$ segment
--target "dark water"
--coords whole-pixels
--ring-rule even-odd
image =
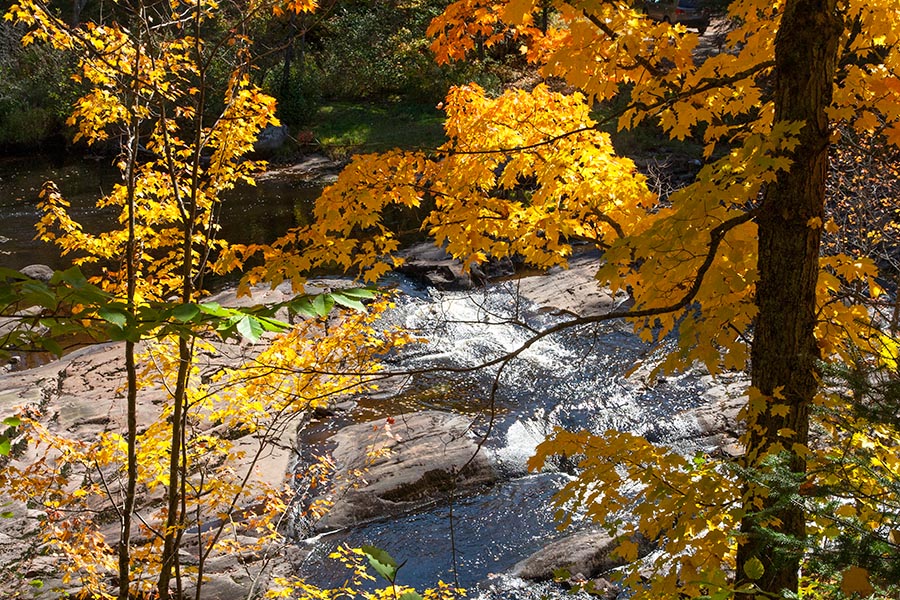
[[[480,581],[495,578],[511,568],[523,557],[542,548],[555,533],[556,523],[552,506],[552,496],[567,478],[559,474],[523,476],[506,481],[481,495],[443,503],[430,510],[378,522],[330,536],[321,537],[312,542],[313,552],[306,564],[315,569],[316,582],[328,586],[339,586],[347,576],[347,570],[327,557],[340,543],[356,547],[368,544],[385,549],[400,563],[406,563],[399,571],[398,582],[423,587],[438,581],[454,582],[457,577],[460,585],[472,590]]]
[[[39,157],[0,160],[0,266],[17,269],[32,264],[45,264],[55,269],[64,269],[70,266],[69,258],[60,258],[57,248],[49,243],[35,240],[35,225],[40,217],[37,205],[40,190],[45,180],[55,182],[63,197],[72,204],[70,214],[89,232],[96,233],[115,225],[116,211],[96,208],[96,200],[122,180],[109,158],[69,160],[61,164]],[[296,178],[263,178],[255,186],[242,186],[228,194],[222,205],[222,237],[236,243],[263,243],[272,241],[288,229],[308,222],[313,202],[321,191],[321,186],[311,185]]]
[[[50,244],[35,239],[35,225],[39,218],[37,203],[40,190],[45,181],[55,181],[63,195],[71,202],[71,215],[78,221],[84,223],[86,232],[98,232],[114,222],[114,216],[108,211],[97,210],[94,205],[99,195],[110,190],[119,179],[117,171],[110,166],[107,161],[78,161],[60,165],[38,156],[26,158],[0,159],[0,265],[10,268],[19,269],[30,264],[45,264],[55,269],[61,269],[69,266],[68,260],[61,259],[56,248]]]

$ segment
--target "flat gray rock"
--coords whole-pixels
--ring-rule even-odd
[[[337,444],[332,454],[336,466],[335,487],[330,495],[334,504],[329,512],[312,527],[320,532],[351,526],[366,521],[405,513],[446,498],[450,492],[461,494],[495,482],[499,477],[485,449],[479,449],[476,440],[470,430],[470,417],[437,411],[425,411],[396,417],[393,424],[383,421],[355,424],[340,430],[332,439]]]
[[[746,389],[749,384],[745,375],[738,373],[725,373],[714,379],[708,375],[703,377],[704,388],[703,403],[695,408],[684,411],[673,418],[684,424],[685,434],[681,440],[674,440],[688,443],[695,448],[718,456],[736,458],[745,452],[739,440],[745,428],[738,415],[746,403]]]
[[[567,536],[553,542],[515,565],[510,572],[514,575],[531,581],[544,581],[553,579],[555,571],[566,570],[572,575],[579,574],[585,577],[590,577],[604,572],[621,565],[621,560],[612,558],[611,553],[617,546],[616,541],[603,531],[584,531]]]

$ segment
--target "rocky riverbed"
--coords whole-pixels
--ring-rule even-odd
[[[504,430],[498,422],[493,434],[505,436],[504,444],[491,443],[485,436],[489,428],[483,412],[451,412],[451,405],[433,401],[418,409],[389,404],[373,417],[370,406],[381,400],[361,398],[318,417],[333,424],[324,441],[334,463],[338,486],[314,492],[313,497],[326,495],[334,507],[320,521],[294,525],[305,535],[316,535],[411,514],[492,488],[511,477],[523,475],[523,460],[536,441],[529,439],[527,418],[510,419]],[[0,415],[29,406],[40,409],[41,421],[52,431],[84,439],[124,428],[122,346],[110,342],[83,349],[37,368],[0,375]],[[690,408],[673,415],[679,426],[665,434],[666,442],[711,452],[739,455],[737,414],[744,382],[738,374],[727,376],[716,382],[700,371],[690,374],[690,390],[702,390],[690,403]],[[508,280],[491,290],[514,297],[531,312],[550,315],[589,314],[628,304],[628,298],[599,290],[593,277],[597,256],[588,254],[573,260],[570,269]],[[53,598],[61,587],[58,560],[38,538],[40,512],[23,505],[8,506],[14,517],[0,521],[0,587],[22,597]],[[201,597],[208,600],[244,598],[266,588],[271,577],[308,570],[309,545],[287,543],[247,556],[215,555],[206,565],[210,578]],[[527,550],[509,572],[520,579],[545,580],[558,567],[597,582],[612,565],[607,559],[609,539],[588,529],[567,540],[561,537],[529,559]],[[481,285],[441,254],[420,251],[411,253],[407,272],[426,284],[454,290]],[[283,483],[303,456],[292,451],[297,433],[289,427],[255,466],[252,476],[275,486]],[[633,395],[652,398],[673,384],[663,379],[650,379],[648,363],[634,370],[631,380],[615,383]],[[146,426],[166,392],[152,389],[140,395],[139,419]],[[260,292],[253,302],[281,301],[291,293],[284,287]],[[38,457],[38,449],[28,448],[15,459],[23,464]],[[366,418],[349,416],[363,403],[370,407]],[[223,303],[238,302],[229,291],[216,298]],[[488,272],[476,275],[488,280],[506,273]],[[627,336],[627,327],[616,326],[614,336]],[[39,590],[28,583],[34,578],[45,582]],[[185,548],[184,564],[197,559]],[[585,413],[573,412],[570,418],[580,421]],[[105,532],[112,543],[116,532]],[[237,443],[254,444],[251,438]]]

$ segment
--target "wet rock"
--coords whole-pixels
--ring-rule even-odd
[[[257,179],[259,181],[268,179],[291,180],[310,185],[323,185],[332,183],[336,180],[338,175],[347,163],[346,161],[337,161],[321,154],[309,154],[304,156],[297,162],[287,165],[274,168],[260,175]]]
[[[336,468],[336,488],[329,494],[334,503],[330,511],[312,527],[319,532],[355,525],[362,522],[407,512],[446,498],[449,493],[463,494],[494,482],[499,478],[491,460],[470,433],[471,419],[465,416],[436,411],[425,411],[396,417],[393,423],[385,421],[352,425],[341,430],[332,438],[336,446],[332,453]]]
[[[460,262],[449,255],[441,248],[429,243],[420,243],[398,254],[405,262],[395,270],[424,285],[443,290],[462,290],[471,289],[475,284],[470,273],[464,271]]]
[[[679,428],[687,432],[682,439],[673,442],[687,443],[696,449],[718,456],[734,458],[743,455],[743,446],[738,442],[744,428],[737,415],[746,403],[746,389],[749,384],[745,375],[738,373],[726,373],[714,379],[708,375],[703,377],[704,383],[703,403],[697,407],[678,414],[673,418],[683,424]]]
[[[567,269],[556,267],[549,269],[543,276],[524,277],[509,283],[525,299],[553,311],[578,316],[587,316],[603,314],[616,310],[627,309],[633,304],[628,294],[623,291],[613,295],[608,288],[600,287],[595,276],[600,264],[600,254],[593,251],[586,251],[571,259]]]
[[[589,592],[592,597],[596,597],[605,600],[612,600],[618,597],[621,591],[619,587],[608,580],[603,578],[595,578],[582,585],[581,588]]]
[[[48,266],[41,264],[34,264],[21,268],[20,272],[30,278],[33,279],[44,282],[49,282],[54,273],[53,269]]]
[[[461,262],[450,255],[442,248],[426,242],[414,245],[398,254],[405,262],[395,270],[424,285],[442,290],[454,291],[471,289],[500,278],[513,276],[523,264],[520,259],[507,257],[500,259],[492,259],[480,264],[470,266],[468,271],[464,270]]]
[[[555,575],[563,571],[569,574],[580,574],[582,578],[595,578],[613,569],[623,565],[625,561],[611,554],[619,544],[604,531],[584,531],[575,533],[555,541],[515,565],[511,570],[511,574],[520,578],[535,581],[545,581],[553,579]],[[653,546],[644,539],[638,539],[639,555],[644,555],[650,552]]]
[[[203,600],[231,600],[247,598],[251,593],[252,582],[249,577],[241,577],[238,570],[234,573],[241,581],[236,581],[232,576],[225,574],[214,574],[208,575],[208,579],[202,584],[200,598]],[[196,594],[196,586],[189,583],[186,587],[186,597],[190,598],[194,598]]]

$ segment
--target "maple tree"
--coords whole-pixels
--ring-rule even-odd
[[[295,276],[321,264],[336,264],[372,281],[397,264],[397,238],[381,215],[390,206],[434,205],[422,227],[465,265],[516,254],[537,266],[565,265],[574,241],[588,241],[605,251],[596,278],[614,290],[627,289],[634,297],[634,308],[562,322],[539,333],[524,347],[490,364],[513,358],[541,338],[572,326],[626,317],[646,340],[675,334],[678,346],[661,368],[678,369],[699,361],[712,373],[749,368],[751,384],[743,412],[746,451],[738,466],[710,460],[697,463],[624,434],[560,434],[541,449],[535,467],[546,454],[586,455],[582,476],[565,492],[599,520],[607,519],[624,496],[615,494],[626,473],[645,487],[635,523],[614,523],[623,558],[638,558],[633,535],[641,532],[667,550],[646,583],[634,569],[626,579],[638,597],[656,598],[705,593],[718,597],[813,593],[815,584],[798,580],[804,552],[832,529],[811,526],[800,488],[816,481],[821,449],[810,443],[810,411],[815,405],[838,402],[822,388],[819,361],[850,360],[853,347],[871,348],[877,358],[893,347],[889,337],[879,333],[860,297],[882,294],[871,258],[838,253],[820,256],[822,233],[841,228],[826,211],[825,194],[833,122],[900,145],[900,14],[892,0],[865,2],[854,0],[736,0],[727,8],[728,28],[721,51],[700,48],[698,34],[649,19],[631,2],[579,0],[553,2],[556,23],[542,31],[534,21],[548,6],[532,0],[459,0],[431,24],[438,61],[460,60],[475,48],[515,38],[545,76],[559,77],[577,91],[565,95],[543,85],[489,97],[475,84],[451,90],[446,102],[448,142],[431,154],[399,151],[357,157],[316,204],[317,224],[293,231],[270,247],[234,247],[234,256],[264,255],[266,265],[249,271],[246,282]],[[618,156],[601,126],[613,120],[620,129],[652,121],[675,140],[695,136],[703,141],[705,162],[693,183],[661,199],[628,159]],[[625,94],[626,105],[598,123],[591,108]]]
[[[375,330],[373,323],[390,302],[369,290],[351,289],[298,297],[281,305],[234,310],[203,299],[214,258],[227,254],[228,242],[219,237],[217,216],[223,193],[240,183],[249,184],[265,164],[247,157],[261,129],[276,124],[275,101],[250,80],[253,58],[245,27],[258,14],[312,11],[315,1],[245,2],[222,9],[217,2],[171,3],[118,3],[114,19],[71,26],[40,2],[25,0],[12,6],[5,17],[27,27],[22,43],[45,43],[79,58],[78,78],[86,90],[68,121],[88,144],[119,138],[122,179],[96,206],[118,210],[118,227],[90,234],[69,213],[69,204],[52,182],[41,193],[38,236],[57,245],[77,265],[44,283],[6,269],[0,274],[0,313],[22,323],[4,334],[6,343],[36,343],[55,353],[63,351],[53,337],[73,330],[124,342],[125,431],[107,430],[95,439],[73,439],[41,421],[38,407],[6,420],[0,450],[5,450],[13,432],[16,444],[26,443],[35,460],[2,464],[0,485],[9,496],[44,510],[40,539],[67,557],[61,568],[70,593],[95,598],[186,597],[191,585],[199,599],[207,560],[217,552],[268,551],[266,544],[280,537],[277,526],[292,501],[290,491],[253,478],[253,467],[293,417],[367,384],[365,376],[379,369],[376,357],[409,340],[403,332]],[[211,68],[224,55],[232,69],[218,115],[211,118]],[[275,596],[301,588],[311,597],[324,598],[356,593],[350,588],[324,590],[286,579],[268,593]],[[221,363],[222,338],[244,338],[244,363]],[[420,597],[391,583],[391,587],[370,597]],[[327,326],[325,320],[335,305],[353,310]],[[451,598],[454,592],[443,585],[424,593],[429,598]],[[182,564],[184,546],[195,546],[196,562]],[[160,405],[141,417],[139,399]],[[241,267],[240,262],[219,263],[220,272]],[[285,311],[302,318],[295,326],[285,321]],[[33,321],[48,329],[46,335],[29,327]],[[325,502],[301,509],[318,514]],[[252,533],[253,542],[240,541],[240,532]],[[113,514],[118,527],[112,532],[106,520]],[[87,279],[78,267],[92,268],[94,275]],[[267,335],[265,347],[251,345]]]

